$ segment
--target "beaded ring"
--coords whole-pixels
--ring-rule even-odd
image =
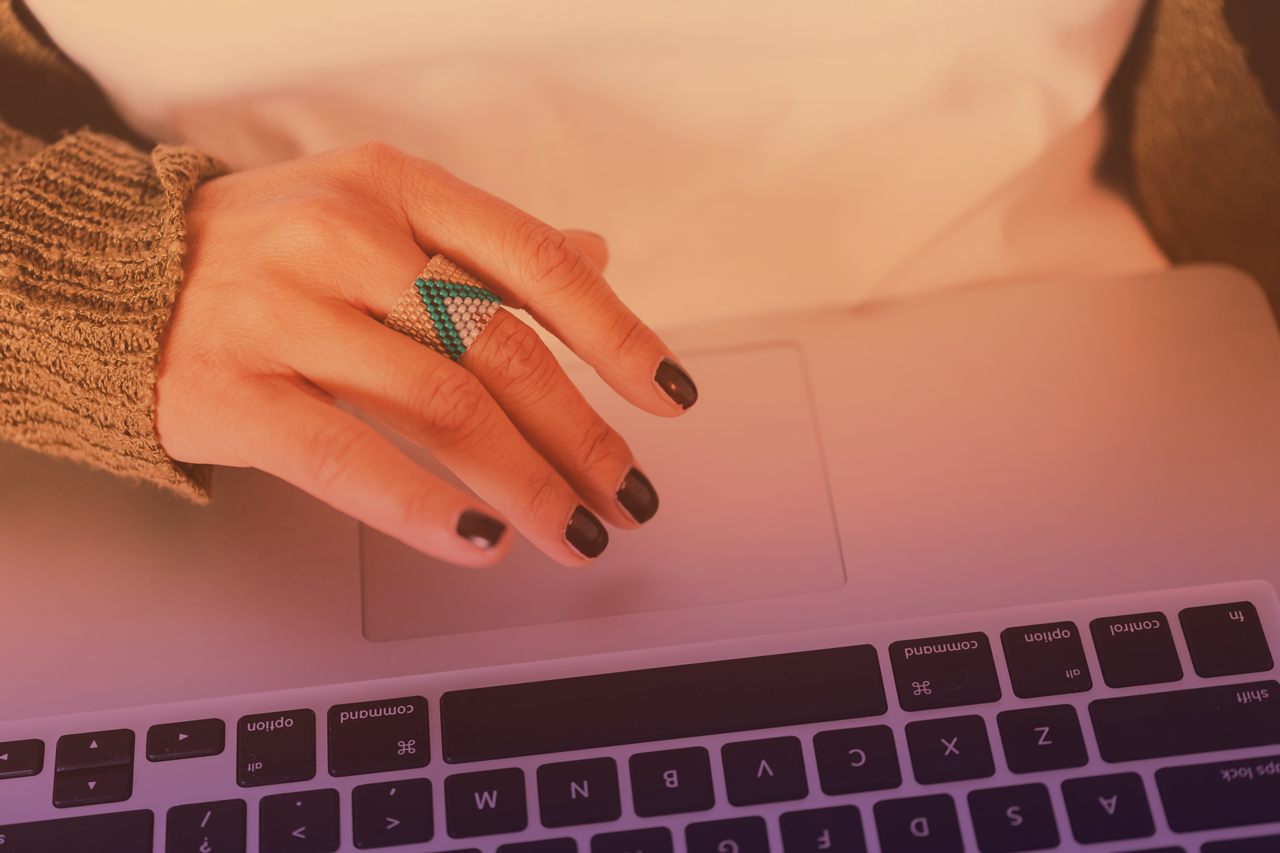
[[[484,329],[501,304],[501,299],[470,275],[440,254],[432,257],[423,272],[401,297],[384,322],[386,326],[406,335],[455,361],[461,357]]]

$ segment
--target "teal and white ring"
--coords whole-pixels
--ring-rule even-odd
[[[501,305],[501,299],[473,277],[441,255],[436,255],[395,305],[383,324],[457,361],[475,341]]]

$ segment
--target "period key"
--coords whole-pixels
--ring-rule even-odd
[[[419,695],[401,698],[332,706],[328,713],[329,774],[333,776],[347,776],[425,767],[430,761],[427,700]]]
[[[1090,691],[1092,682],[1078,628],[1072,621],[1009,628],[1001,633],[1001,640],[1014,694],[1021,699]]]
[[[316,734],[315,713],[309,708],[241,717],[237,725],[237,782],[242,788],[310,780],[315,776],[316,762]]]

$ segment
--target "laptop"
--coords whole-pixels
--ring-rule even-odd
[[[1280,849],[1280,601],[1280,337],[1260,289],[1228,267],[1194,266],[1150,276],[992,284],[851,309],[729,320],[661,331],[700,385],[699,405],[671,421],[632,411],[563,351],[567,371],[643,461],[663,504],[644,530],[615,534],[602,560],[579,570],[556,566],[523,543],[495,569],[463,570],[422,556],[257,470],[218,469],[211,508],[11,446],[0,446],[0,853],[35,851],[480,851],[484,853],[1002,853],[1042,849],[1255,851]],[[405,446],[417,463],[442,471],[426,452]]]

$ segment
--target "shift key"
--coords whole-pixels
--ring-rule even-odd
[[[237,782],[242,788],[310,780],[316,775],[316,720],[314,711],[309,708],[241,717],[237,724]]]
[[[1110,763],[1280,744],[1280,683],[1265,681],[1101,699],[1090,702],[1089,709],[1101,757]]]

